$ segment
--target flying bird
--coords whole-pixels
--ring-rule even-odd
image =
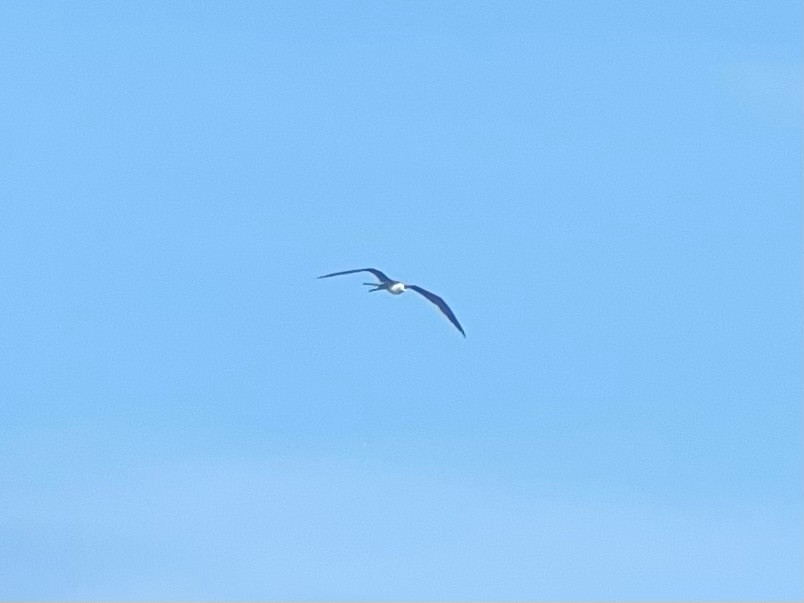
[[[391,279],[385,274],[379,270],[371,268],[364,268],[326,274],[318,277],[320,279],[362,272],[370,272],[377,278],[378,282],[374,283],[362,283],[366,285],[373,287],[369,292],[385,290],[394,295],[400,295],[408,289],[415,291],[437,306],[440,310],[461,333],[466,338],[464,330],[456,317],[445,301],[437,295],[419,286],[406,284],[402,282]]]

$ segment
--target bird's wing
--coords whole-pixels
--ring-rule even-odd
[[[371,268],[364,268],[360,269],[350,270],[345,271],[332,273],[316,277],[320,279],[324,278],[361,272],[369,272],[373,274],[381,283],[390,281],[389,277],[382,272],[378,270]]]
[[[416,285],[408,285],[407,288],[415,291],[437,306],[441,311],[463,335],[465,337],[467,336],[456,317],[445,301],[440,297]]]

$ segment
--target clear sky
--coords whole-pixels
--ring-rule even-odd
[[[802,599],[802,9],[799,1],[561,2],[2,2],[0,17],[0,599]],[[319,281],[319,274],[366,266],[430,289],[447,299],[467,331],[466,340],[419,295],[367,294],[360,274]]]

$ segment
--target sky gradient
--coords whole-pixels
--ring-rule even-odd
[[[800,2],[345,2],[206,2],[5,2],[0,5],[0,503],[0,599],[394,599],[680,599],[802,599],[802,10]],[[467,331],[466,340],[421,296],[366,294],[360,274],[316,281],[319,274],[369,266],[443,295]]]

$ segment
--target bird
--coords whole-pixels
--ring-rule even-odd
[[[389,278],[386,274],[379,270],[372,268],[362,268],[360,269],[349,270],[327,274],[318,277],[316,278],[321,279],[363,272],[368,272],[372,274],[377,278],[378,282],[374,283],[362,283],[365,285],[373,287],[369,292],[379,291],[384,290],[393,295],[400,295],[409,289],[418,293],[432,303],[436,305],[439,309],[456,328],[460,331],[464,338],[466,337],[465,332],[455,315],[445,301],[437,295],[417,285],[406,284],[402,282]]]

